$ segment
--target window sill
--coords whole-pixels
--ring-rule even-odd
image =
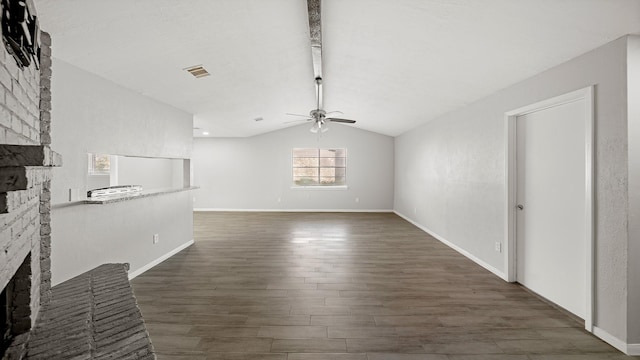
[[[344,186],[292,186],[291,189],[296,190],[347,190],[349,186],[345,185],[342,185]]]

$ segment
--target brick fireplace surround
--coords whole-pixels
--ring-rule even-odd
[[[51,284],[50,261],[50,201],[51,167],[61,165],[61,157],[50,149],[51,90],[51,41],[48,33],[42,33],[41,58],[40,71],[33,65],[21,69],[3,46],[0,52],[0,252],[0,289],[4,289],[10,308],[8,319],[12,326],[8,330],[2,323],[3,338],[8,335],[14,338],[28,333],[34,324],[41,304],[49,301]]]
[[[152,346],[127,278],[128,264],[112,264],[104,265],[51,288],[51,189],[52,167],[63,165],[61,156],[50,149],[51,139],[51,39],[48,33],[41,32],[41,47],[40,70],[33,65],[21,69],[2,45],[0,51],[0,291],[0,359],[155,359]]]

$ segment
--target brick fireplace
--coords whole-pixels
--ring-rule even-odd
[[[50,260],[50,187],[52,167],[61,165],[61,157],[50,149],[51,71],[51,40],[47,33],[41,32],[41,52],[39,69],[33,64],[21,68],[3,45],[0,50],[0,291],[0,328],[2,339],[0,350],[0,358],[18,357],[24,346],[41,306],[49,301],[51,285]]]
[[[30,316],[31,314],[30,304],[31,284],[31,258],[30,253],[25,259],[5,288],[0,295],[0,309],[5,309],[0,316],[0,328],[2,336],[2,342],[0,345],[0,350],[4,353],[11,345],[16,336],[28,332],[31,326]]]
[[[51,287],[51,183],[53,167],[62,165],[62,157],[51,149],[51,80],[52,76],[51,41],[49,34],[39,30],[32,0],[1,0],[0,28],[5,46],[0,45],[0,360],[72,358],[95,359],[156,359],[151,341],[128,279],[128,264],[105,264],[55,286]]]

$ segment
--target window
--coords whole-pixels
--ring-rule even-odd
[[[111,166],[110,155],[94,154],[88,154],[88,171],[89,175],[110,175]]]
[[[346,149],[340,148],[329,149],[307,148],[294,148],[292,152],[292,162],[293,184],[296,186],[346,186]]]

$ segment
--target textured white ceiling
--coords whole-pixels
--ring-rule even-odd
[[[358,120],[356,127],[394,136],[629,33],[640,33],[640,0],[324,0],[322,12],[325,110],[342,110],[344,117]],[[211,136],[251,136],[293,125],[285,112],[307,114],[316,105],[305,0],[35,0],[42,28],[52,34],[55,57],[146,95],[194,114],[194,126],[208,130]],[[182,69],[201,63],[212,75],[197,80]]]

